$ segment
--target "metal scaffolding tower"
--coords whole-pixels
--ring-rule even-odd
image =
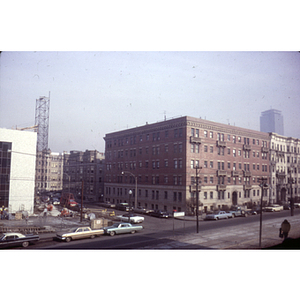
[[[35,100],[36,102],[35,124],[37,127],[37,149],[36,172],[36,195],[42,195],[44,191],[48,188],[48,183],[50,179],[47,172],[47,159],[49,150],[48,147],[49,118],[50,98],[50,91],[49,93],[49,97],[42,96]]]
[[[36,101],[35,126],[36,125],[38,126],[37,141],[37,151],[41,152],[49,150],[48,149],[48,141],[49,123],[49,119],[50,97],[50,91],[49,93],[49,97],[39,97]]]

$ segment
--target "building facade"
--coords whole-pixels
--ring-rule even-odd
[[[34,206],[35,174],[36,156],[36,151],[37,133],[25,131],[6,129],[0,128],[0,206],[3,206],[8,209],[9,213],[14,213],[18,211],[26,211],[33,214]]]
[[[276,133],[280,135],[284,135],[284,129],[283,116],[281,115],[281,111],[273,109],[271,109],[261,113],[260,122],[260,131],[265,132],[272,132]]]
[[[48,192],[60,192],[62,189],[62,185],[63,163],[63,155],[59,153],[52,152],[49,150],[45,152],[37,151],[36,172],[36,185],[37,195],[42,195]]]
[[[278,203],[285,204],[292,198],[298,203],[300,199],[300,190],[299,186],[300,182],[300,140],[296,138],[288,137],[283,136],[275,133],[270,133],[270,173],[271,179],[270,192],[270,202],[274,203]]]
[[[105,139],[106,172],[105,179],[105,200],[113,203],[128,202],[133,206],[136,192],[138,205],[151,209],[159,209],[167,211],[194,211],[196,195],[196,170],[199,171],[200,182],[198,186],[200,205],[203,211],[235,205],[257,204],[261,199],[260,177],[269,178],[269,157],[268,152],[270,139],[269,134],[257,131],[240,128],[191,117],[178,118],[112,133],[106,134]],[[268,190],[264,190],[264,197],[268,196]]]
[[[64,153],[63,187],[63,191],[66,192],[73,193],[77,201],[81,201],[82,190],[83,188],[83,198],[84,202],[89,201],[102,201],[103,199],[104,187],[103,189],[104,183],[103,177],[104,175],[104,164],[105,160],[104,153],[99,152],[95,150],[86,150],[85,152],[79,151],[72,151],[69,153]]]

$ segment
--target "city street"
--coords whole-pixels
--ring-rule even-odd
[[[41,241],[27,249],[165,249],[245,249],[257,249],[259,237],[259,215],[251,215],[246,218],[242,217],[238,218],[216,221],[205,221],[201,220],[199,223],[199,233],[196,233],[196,221],[189,216],[180,220],[174,219],[162,219],[146,216],[143,224],[144,228],[140,233],[119,235],[113,237],[109,236],[101,236],[94,239],[86,239],[74,241],[67,243],[55,240],[55,234],[48,234],[50,238],[44,240],[41,235]],[[262,247],[270,247],[281,243],[282,241],[278,236],[278,231],[281,223],[286,217],[291,222],[292,228],[290,236],[294,238],[300,237],[300,210],[296,209],[292,218],[289,211],[263,213],[263,229],[262,234],[263,240]]]

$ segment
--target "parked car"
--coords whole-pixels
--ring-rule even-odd
[[[123,214],[125,215],[120,215],[116,217],[119,220],[123,222],[127,222],[136,224],[138,223],[142,223],[144,221],[144,217],[132,214]]]
[[[120,203],[116,205],[116,209],[126,211],[130,211],[130,208],[128,203]]]
[[[152,216],[160,218],[169,218],[170,216],[171,215],[167,212],[166,212],[159,210],[155,210],[151,212],[149,212],[150,217],[151,216]]]
[[[97,229],[93,230],[89,227],[77,227],[79,228],[74,228],[72,231],[68,232],[58,232],[56,235],[57,238],[64,241],[69,242],[72,240],[87,238],[94,238],[97,236],[103,235],[104,234],[104,230],[102,229]]]
[[[230,213],[224,212],[226,211],[220,211],[216,212],[207,214],[204,220],[216,220],[232,218],[232,214]]]
[[[0,235],[0,246],[1,248],[17,246],[27,247],[31,244],[36,242],[39,241],[39,235],[30,234],[26,235],[19,233],[10,232],[8,233],[4,233]]]
[[[71,210],[80,212],[81,210],[81,204],[80,204],[76,205],[76,206],[71,208]],[[88,212],[88,208],[84,205],[82,207],[82,212],[84,213]]]
[[[145,207],[141,207],[137,206],[139,207],[133,208],[133,211],[137,213],[148,214],[154,210],[143,208]]]
[[[52,204],[55,205],[60,205],[60,200],[57,198],[53,198],[52,200]]]
[[[281,205],[275,204],[271,204],[273,205],[270,205],[264,208],[264,211],[269,212],[279,212],[283,210],[283,206]]]
[[[290,210],[291,208],[292,207],[288,204],[284,204],[286,205],[283,205],[283,209],[286,210]]]
[[[104,233],[109,235],[112,236],[116,235],[117,234],[132,233],[132,234],[143,229],[143,226],[139,225],[134,225],[130,223],[116,223],[111,226],[105,227],[104,228]]]
[[[233,216],[232,217],[232,218],[237,217],[247,217],[248,213],[244,210],[240,208],[242,207],[233,207],[230,211],[226,211]]]
[[[108,202],[104,202],[100,204],[101,206],[109,208],[114,208],[117,206],[115,204]]]
[[[300,208],[300,203],[294,203],[294,208]]]

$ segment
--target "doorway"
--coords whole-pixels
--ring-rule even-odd
[[[233,206],[237,206],[238,202],[238,196],[236,191],[235,190],[232,194],[232,204]]]

